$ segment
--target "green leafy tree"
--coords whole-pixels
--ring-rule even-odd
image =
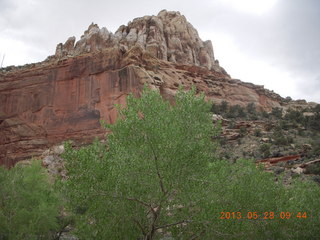
[[[34,162],[29,166],[20,166],[18,165],[9,170],[0,167],[0,239],[7,240],[28,239],[53,239],[55,231],[59,229],[57,218],[59,215],[59,199],[53,190],[52,184],[49,181],[47,174],[39,162]]]
[[[154,239],[160,231],[184,238],[193,236],[203,224],[202,219],[198,216],[204,213],[199,208],[208,196],[203,183],[209,172],[208,163],[214,159],[214,146],[211,139],[217,132],[212,123],[210,109],[210,104],[204,101],[204,94],[196,98],[194,89],[188,92],[179,91],[177,95],[173,106],[163,100],[159,92],[145,88],[140,98],[136,98],[131,94],[127,99],[127,107],[119,109],[119,118],[115,124],[106,126],[113,132],[108,136],[107,146],[96,141],[92,146],[75,151],[67,147],[66,159],[69,177],[67,184],[73,210],[79,214],[78,234],[86,239],[137,239],[141,237],[145,239]]]
[[[203,96],[196,97],[194,90],[190,92],[179,92],[173,106],[163,100],[158,92],[144,89],[141,98],[134,98],[131,94],[127,100],[127,107],[119,109],[119,117],[116,123],[107,127],[112,131],[105,144],[95,141],[92,145],[76,150],[67,145],[65,157],[68,174],[65,192],[69,199],[70,210],[77,215],[76,231],[80,239],[164,239],[165,234],[177,239],[318,239],[320,230],[319,219],[320,206],[318,202],[320,195],[320,188],[315,184],[297,179],[289,186],[283,186],[281,176],[276,183],[273,174],[265,172],[252,161],[240,159],[232,165],[229,161],[215,159],[214,146],[211,139],[217,132],[212,123],[209,104],[205,102]],[[289,219],[280,218],[281,212],[290,212],[293,216]],[[297,218],[298,212],[307,213],[307,218]],[[274,212],[274,218],[266,213]],[[226,212],[233,213],[227,218]],[[239,219],[238,211],[242,215]]]

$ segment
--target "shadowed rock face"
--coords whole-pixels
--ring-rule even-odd
[[[82,143],[90,142],[95,137],[101,137],[106,133],[100,126],[100,119],[111,123],[117,118],[114,104],[125,104],[125,97],[132,92],[138,96],[144,83],[148,83],[151,88],[158,89],[166,99],[172,100],[180,84],[187,89],[195,85],[198,92],[203,91],[209,99],[219,102],[225,100],[233,104],[245,105],[252,102],[262,109],[269,110],[273,107],[281,106],[281,96],[267,90],[262,87],[232,79],[218,64],[214,57],[212,45],[210,41],[203,42],[199,37],[197,31],[186,21],[185,17],[178,12],[161,11],[157,16],[147,16],[135,19],[126,26],[121,26],[114,35],[105,28],[100,29],[97,25],[91,24],[80,40],[76,42],[74,37],[68,39],[65,44],[58,45],[54,56],[49,57],[46,61],[21,67],[11,67],[0,70],[0,164],[11,166],[23,159],[40,155],[43,150],[52,145],[68,139],[72,139]]]

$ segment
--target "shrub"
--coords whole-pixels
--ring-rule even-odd
[[[274,131],[273,136],[274,144],[278,146],[285,146],[289,144],[293,143],[293,138],[289,136],[285,136],[282,130],[281,126],[277,126]]]
[[[226,117],[229,118],[242,118],[246,117],[246,114],[243,108],[239,105],[234,105],[230,107],[229,108],[229,109],[227,113],[226,112]]]
[[[282,117],[282,109],[277,107],[273,108],[272,109],[271,115],[277,119],[281,119]]]
[[[228,113],[229,109],[229,105],[228,102],[224,101],[223,101],[219,104],[217,104],[213,103],[211,107],[211,111],[216,114],[218,114],[224,116]]]
[[[317,164],[312,164],[307,166],[306,169],[306,173],[309,174],[315,174],[320,175],[320,163],[315,163]]]
[[[215,114],[219,114],[219,106],[215,103],[213,103],[211,107],[211,112],[213,112]]]
[[[285,119],[292,122],[300,123],[300,124],[304,123],[305,120],[302,112],[300,111],[295,110],[291,109],[289,109],[285,116]]]
[[[241,126],[239,130],[239,133],[241,137],[245,136],[247,133],[247,128],[243,126]]]
[[[261,129],[255,129],[254,132],[254,136],[259,137],[261,137],[262,136]]]
[[[256,114],[256,107],[254,103],[251,103],[247,104],[247,105],[246,109],[249,114]]]
[[[270,156],[271,155],[270,151],[271,145],[269,144],[264,143],[266,144],[262,144],[259,149],[259,150],[261,153],[263,158],[266,158]]]
[[[267,112],[263,110],[262,112],[261,110],[261,117],[265,119],[268,119],[269,117],[269,116],[268,112]]]
[[[284,146],[288,145],[288,143],[287,138],[280,134],[278,134],[274,136],[274,144],[278,146]]]
[[[313,116],[309,118],[308,124],[309,128],[315,130],[320,131],[320,113],[316,112],[317,113]]]
[[[253,120],[257,120],[259,119],[259,115],[256,109],[256,107],[254,103],[249,103],[246,107],[247,115],[248,119]]]
[[[226,113],[228,111],[229,107],[229,106],[228,102],[224,101],[222,101],[220,105],[220,113]]]

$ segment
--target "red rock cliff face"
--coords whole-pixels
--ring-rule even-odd
[[[117,60],[118,50],[113,50],[102,53],[78,57],[74,59],[67,59],[44,66],[39,66],[11,72],[1,76],[0,87],[0,125],[1,129],[0,144],[1,164],[11,165],[21,159],[39,154],[44,147],[69,139],[77,139],[83,141],[91,140],[95,136],[103,134],[100,125],[100,119],[104,119],[110,122],[115,122],[116,114],[113,104],[124,104],[126,95],[131,92],[139,91],[140,85],[132,66],[121,67]]]
[[[90,142],[95,136],[102,137],[106,132],[100,127],[100,119],[112,123],[116,118],[115,104],[125,104],[125,97],[132,92],[138,95],[144,83],[149,83],[150,87],[159,89],[162,95],[168,99],[172,99],[180,84],[188,88],[195,84],[198,91],[204,91],[208,99],[216,101],[226,100],[233,104],[245,105],[252,102],[262,109],[269,110],[273,107],[280,106],[281,97],[267,90],[262,87],[232,79],[218,63],[214,58],[212,45],[210,41],[202,42],[193,26],[186,21],[185,17],[176,12],[161,11],[157,16],[148,16],[134,20],[126,26],[121,26],[115,34],[110,33],[104,28],[100,29],[97,25],[92,24],[79,41],[75,44],[75,37],[69,38],[65,44],[58,44],[55,56],[49,57],[45,62],[18,67],[13,67],[0,70],[0,164],[11,166],[20,160],[34,156],[40,155],[43,150],[49,146],[69,139],[73,139],[80,142]]]

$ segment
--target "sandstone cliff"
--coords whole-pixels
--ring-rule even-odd
[[[204,91],[207,98],[217,102],[224,100],[228,101],[232,104],[239,104],[243,106],[251,102],[261,109],[269,110],[273,107],[280,107],[283,99],[278,95],[259,86],[231,78],[215,59],[211,42],[201,40],[197,32],[184,16],[177,12],[170,12],[163,10],[156,16],[147,16],[135,19],[126,26],[122,26],[113,34],[105,28],[100,28],[95,24],[91,24],[79,41],[72,37],[63,44],[58,44],[55,55],[50,57],[44,62],[17,67],[11,67],[0,70],[0,164],[12,165],[19,160],[38,155],[47,147],[68,139],[74,139],[81,142],[91,141],[95,136],[101,136],[106,133],[100,127],[100,120],[114,122],[116,118],[115,104],[125,104],[125,96],[131,92],[138,95],[143,84],[147,82],[153,88],[158,88],[164,97],[171,100],[180,85],[190,88],[194,84],[198,91]]]
[[[163,10],[156,16],[147,16],[135,19],[126,26],[122,25],[114,34],[110,33],[106,28],[100,28],[95,24],[91,24],[79,41],[75,43],[75,37],[70,38],[64,43],[57,46],[55,57],[74,56],[97,51],[112,47],[118,47],[124,52],[135,46],[139,46],[145,51],[155,58],[181,64],[187,64],[207,67],[208,69],[221,70],[214,58],[211,40],[203,42],[200,38],[195,28],[187,21],[185,17],[178,12],[170,12]]]

